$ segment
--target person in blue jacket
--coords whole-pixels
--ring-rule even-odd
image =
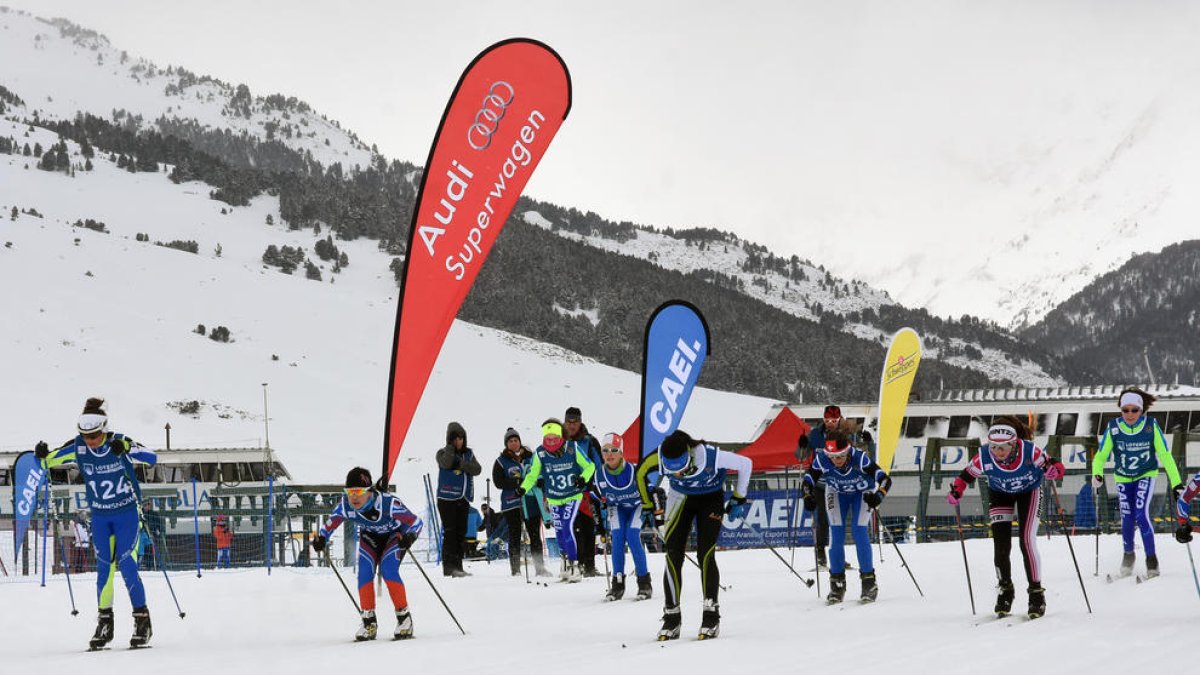
[[[625,550],[628,546],[634,565],[638,587],[637,600],[643,600],[652,597],[652,586],[647,564],[646,552],[641,540],[642,508],[641,498],[636,482],[637,464],[624,460],[623,451],[623,437],[616,433],[607,433],[601,440],[603,466],[596,472],[594,481],[601,494],[607,513],[608,530],[612,538],[613,576],[606,600],[613,601],[623,598],[625,587]]]
[[[845,534],[849,524],[856,549],[860,572],[862,602],[871,602],[876,599],[878,591],[873,564],[869,529],[872,511],[878,507],[891,485],[891,480],[869,455],[850,443],[854,430],[850,421],[843,421],[836,429],[826,434],[824,451],[814,456],[811,468],[804,477],[801,491],[806,509],[818,508],[814,488],[821,479],[826,485],[825,505],[829,524],[830,592],[826,599],[831,604],[842,602],[847,588],[845,569]]]
[[[468,525],[468,518],[473,498],[473,477],[481,474],[481,467],[473,451],[467,444],[465,429],[458,422],[449,422],[446,434],[446,445],[437,451],[436,460],[439,467],[437,490],[437,507],[443,530],[442,560],[444,577],[463,577],[471,575],[463,569]]]
[[[358,528],[357,565],[358,590],[362,624],[355,636],[356,641],[374,640],[377,634],[376,604],[373,583],[377,570],[382,577],[394,606],[397,623],[392,639],[407,639],[413,637],[413,622],[409,611],[405,585],[398,570],[404,556],[418,538],[423,526],[422,520],[409,510],[397,496],[385,492],[386,482],[382,477],[378,484],[372,485],[370,471],[361,467],[354,467],[347,473],[343,495],[312,542],[313,550],[324,552],[329,538],[344,521],[352,521]]]
[[[583,572],[579,560],[574,528],[587,487],[595,471],[595,466],[584,452],[566,444],[563,435],[563,425],[558,419],[550,418],[542,426],[543,440],[534,453],[529,470],[516,490],[518,496],[523,496],[535,487],[540,477],[544,480],[545,496],[552,514],[558,544],[566,557],[559,580],[575,584],[583,579]]]
[[[1104,484],[1104,468],[1110,454],[1114,460],[1114,474],[1122,522],[1123,559],[1118,575],[1127,576],[1132,573],[1135,561],[1134,542],[1135,527],[1140,532],[1146,559],[1147,577],[1159,576],[1159,563],[1156,553],[1153,524],[1150,515],[1151,505],[1160,465],[1165,468],[1172,492],[1172,502],[1176,502],[1183,490],[1181,477],[1158,421],[1146,414],[1155,401],[1155,397],[1136,387],[1123,389],[1118,398],[1121,417],[1110,421],[1101,436],[1099,448],[1092,462],[1093,483],[1097,489]]]
[[[133,462],[154,465],[158,459],[155,453],[122,434],[109,431],[105,401],[100,398],[89,398],[77,423],[78,436],[51,451],[43,440],[36,445],[35,453],[47,469],[68,463],[76,464],[84,481],[92,518],[93,540],[97,566],[98,626],[88,645],[93,650],[104,648],[113,638],[114,624],[113,605],[113,580],[119,570],[125,584],[133,609],[134,631],[129,644],[134,648],[146,646],[153,633],[143,584],[138,571],[138,542],[142,525],[139,509],[141,493]]]

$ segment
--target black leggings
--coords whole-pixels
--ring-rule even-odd
[[[442,554],[444,575],[456,570],[462,570],[468,516],[469,512],[469,504],[465,499],[451,500],[437,499],[437,507],[443,530],[443,537]]]
[[[521,533],[523,525],[529,537],[531,553],[536,560],[541,560],[542,554],[541,528],[542,524],[539,512],[536,517],[523,518],[521,508],[517,507],[503,512],[508,529],[509,556],[511,561],[516,565],[521,560],[522,540]]]
[[[669,608],[678,607],[682,579],[681,570],[684,560],[687,541],[695,522],[697,537],[696,556],[701,568],[701,576],[704,598],[717,603],[720,584],[720,577],[715,558],[716,545],[722,527],[724,493],[719,491],[707,494],[678,496],[673,492],[667,508],[666,538],[666,569],[664,575],[664,590],[665,606]]]
[[[1019,521],[1020,531],[1019,547],[1022,555],[1026,577],[1029,583],[1041,583],[1040,556],[1037,549],[1037,533],[1040,519],[1041,491],[1039,487],[1024,493],[1016,494],[990,491],[989,515],[994,543],[994,558],[997,575],[1000,581],[1011,581],[1011,565],[1010,560],[1013,516]]]

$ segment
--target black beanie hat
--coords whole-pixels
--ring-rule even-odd
[[[349,488],[360,487],[372,487],[372,481],[370,472],[366,469],[361,467],[355,467],[348,472],[345,483],[345,487]]]
[[[582,421],[581,410],[577,407],[572,406],[567,408],[564,415],[564,421]]]

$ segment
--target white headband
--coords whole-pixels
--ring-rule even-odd
[[[992,444],[1014,443],[1017,439],[1017,433],[1015,428],[1010,425],[1004,424],[998,424],[990,427],[988,434],[988,441]]]
[[[80,416],[77,425],[78,430],[82,433],[87,434],[101,432],[106,430],[107,417],[102,414],[88,413]]]
[[[1127,392],[1120,397],[1119,406],[1123,407],[1127,405],[1135,405],[1140,409],[1144,409],[1144,402],[1142,396],[1134,392]]]

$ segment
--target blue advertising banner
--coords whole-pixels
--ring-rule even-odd
[[[15,519],[14,524],[14,541],[17,545],[15,550],[20,551],[20,545],[37,507],[39,491],[48,473],[31,450],[19,455],[14,463],[13,474],[13,494]]]
[[[688,302],[673,299],[658,307],[649,319],[645,335],[642,386],[640,451],[643,458],[655,451],[664,439],[677,429],[704,362],[710,351],[708,326],[699,310]]]
[[[754,548],[763,547],[765,543],[776,547],[797,546],[811,546],[813,542],[813,512],[804,510],[796,498],[796,490],[776,490],[770,491],[749,492],[750,509],[743,523],[731,522],[729,516],[725,517],[717,545],[724,548]],[[793,522],[793,510],[797,514]]]

